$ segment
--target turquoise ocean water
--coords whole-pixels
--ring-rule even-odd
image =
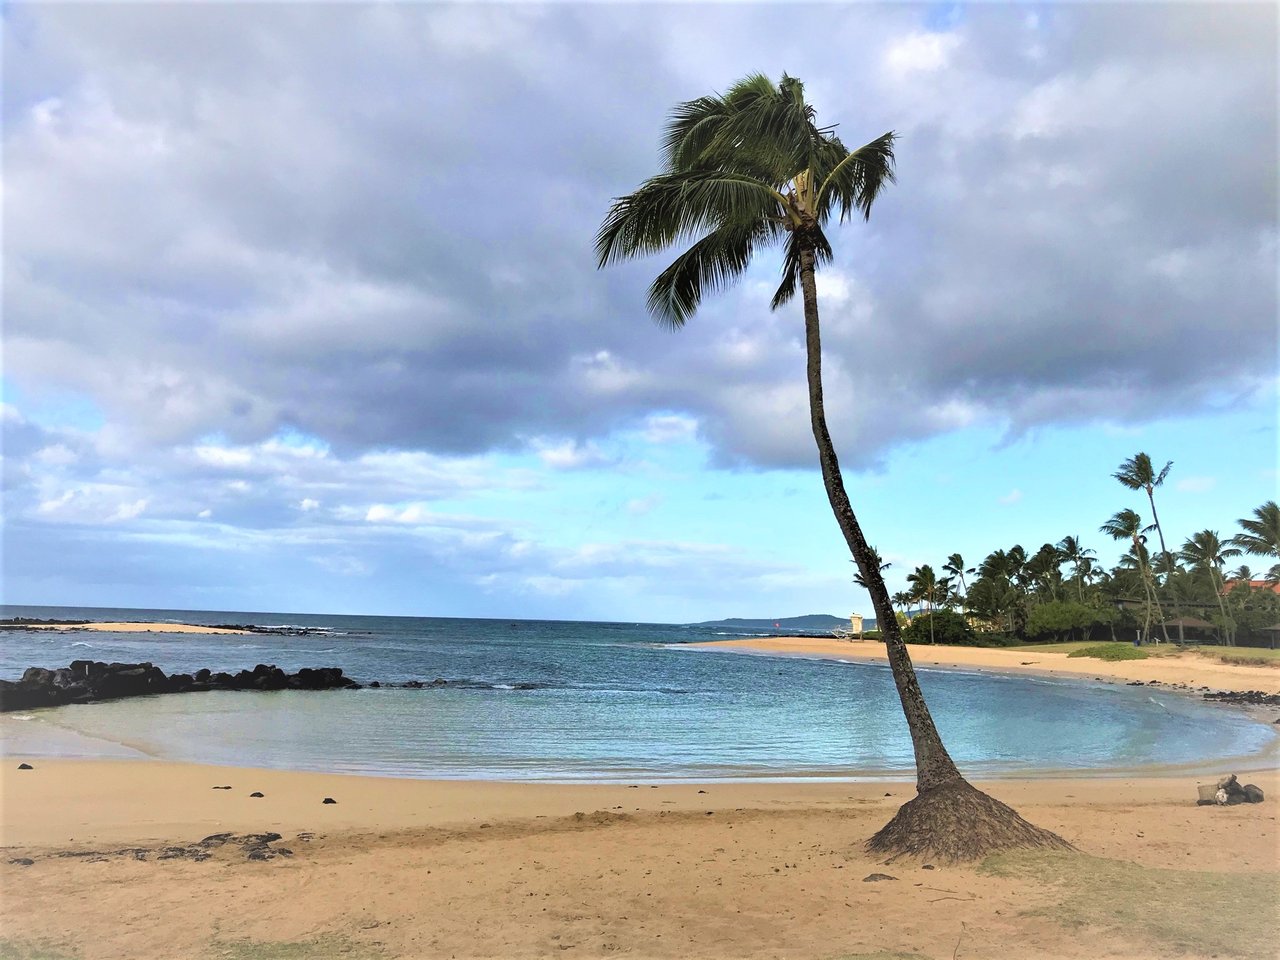
[[[16,680],[27,666],[63,667],[72,660],[150,661],[170,673],[206,668],[233,671],[266,662],[287,669],[337,665],[360,683],[447,680],[439,687],[322,692],[215,692],[143,698],[0,715],[6,754],[138,757],[410,777],[593,780],[895,776],[913,769],[910,744],[889,672],[881,665],[733,654],[684,648],[691,641],[726,639],[722,630],[674,625],[30,607],[4,606],[0,616],[305,626],[320,631],[306,636],[0,632],[0,678]],[[1273,746],[1275,731],[1242,711],[1151,688],[925,669],[920,680],[946,744],[967,774],[986,776],[1053,770],[1113,771],[1138,765],[1196,763],[1259,753]]]

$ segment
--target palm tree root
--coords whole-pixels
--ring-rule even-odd
[[[998,851],[1024,847],[1072,850],[1072,845],[1055,833],[1035,826],[1024,819],[1012,808],[980,791],[960,777],[922,792],[901,807],[893,818],[866,843],[867,850],[873,854],[927,858],[951,862],[972,861]]]

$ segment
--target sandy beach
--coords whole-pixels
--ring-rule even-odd
[[[67,631],[114,632],[136,633],[140,632],[153,633],[225,634],[234,635],[248,635],[249,631],[237,629],[181,623],[143,622],[89,622],[72,624],[22,623],[18,629],[35,629]]]
[[[33,770],[18,771],[16,758],[3,771],[3,934],[0,955],[95,958],[254,957],[756,957],[1125,957],[1272,955],[1280,860],[1274,796],[1280,785],[1274,769],[1241,774],[1268,792],[1262,805],[1196,807],[1196,776],[1002,781],[987,788],[1034,821],[1069,838],[1081,853],[1016,855],[974,866],[876,861],[861,845],[914,791],[910,783],[575,785],[410,781],[136,761],[31,760]],[[200,840],[229,832],[228,842]]]
[[[1280,666],[1223,663],[1211,654],[1187,653],[1127,661],[1105,661],[1093,658],[1072,658],[1063,652],[951,646],[912,645],[909,649],[913,663],[920,667],[937,666],[1014,674],[1018,673],[1123,682],[1140,681],[1224,691],[1256,691],[1280,695]],[[885,648],[882,642],[792,637],[760,637],[693,644],[688,646],[736,652],[809,657],[858,661],[887,662]]]
[[[723,958],[1084,960],[1272,956],[1280,917],[1280,774],[1271,751],[1234,765],[1139,769],[1102,776],[1009,778],[978,785],[1075,845],[1077,853],[1020,852],[966,865],[872,858],[862,845],[914,792],[914,782],[885,780],[599,784],[406,780],[140,760],[79,760],[7,757],[0,778],[0,957],[48,960],[223,958],[227,960],[582,957]],[[1028,651],[912,647],[917,664],[1229,689],[1275,691],[1274,668],[1223,664],[1201,657],[1110,663]],[[727,651],[863,659],[884,657],[880,643],[761,637],[711,645]],[[1197,807],[1197,788],[1230,772],[1266,791],[1261,804]]]

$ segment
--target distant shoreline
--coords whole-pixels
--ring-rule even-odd
[[[266,630],[254,630],[244,626],[208,626],[196,624],[135,621],[119,622],[62,621],[39,621],[17,618],[0,621],[0,631],[25,630],[87,631],[94,632],[145,632],[246,635],[258,632],[273,632]]]
[[[909,652],[915,666],[974,670],[1019,675],[1036,675],[1110,682],[1154,684],[1194,692],[1208,691],[1280,695],[1280,670],[1276,667],[1220,663],[1196,654],[1140,660],[1107,661],[1091,658],[1071,658],[1062,652],[937,645],[912,645]],[[680,646],[736,653],[888,663],[884,644],[878,641],[858,641],[796,637],[753,637],[729,640],[697,642]]]

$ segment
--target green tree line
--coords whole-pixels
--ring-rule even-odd
[[[1172,468],[1171,461],[1157,472],[1149,455],[1141,452],[1121,464],[1114,476],[1124,487],[1143,494],[1148,514],[1127,506],[1103,522],[1097,531],[1125,548],[1118,562],[1107,570],[1081,536],[1069,535],[1030,551],[1020,544],[994,550],[972,568],[958,552],[950,555],[937,572],[931,564],[920,565],[906,577],[907,587],[890,598],[901,615],[913,609],[920,613],[907,628],[914,642],[977,642],[986,634],[989,643],[1003,637],[1030,640],[1136,639],[1141,642],[1216,641],[1225,644],[1270,645],[1277,637],[1266,629],[1280,623],[1280,507],[1270,500],[1237,521],[1239,531],[1225,538],[1211,528],[1193,532],[1171,550],[1156,509],[1156,495]],[[1246,561],[1259,557],[1257,571]]]

